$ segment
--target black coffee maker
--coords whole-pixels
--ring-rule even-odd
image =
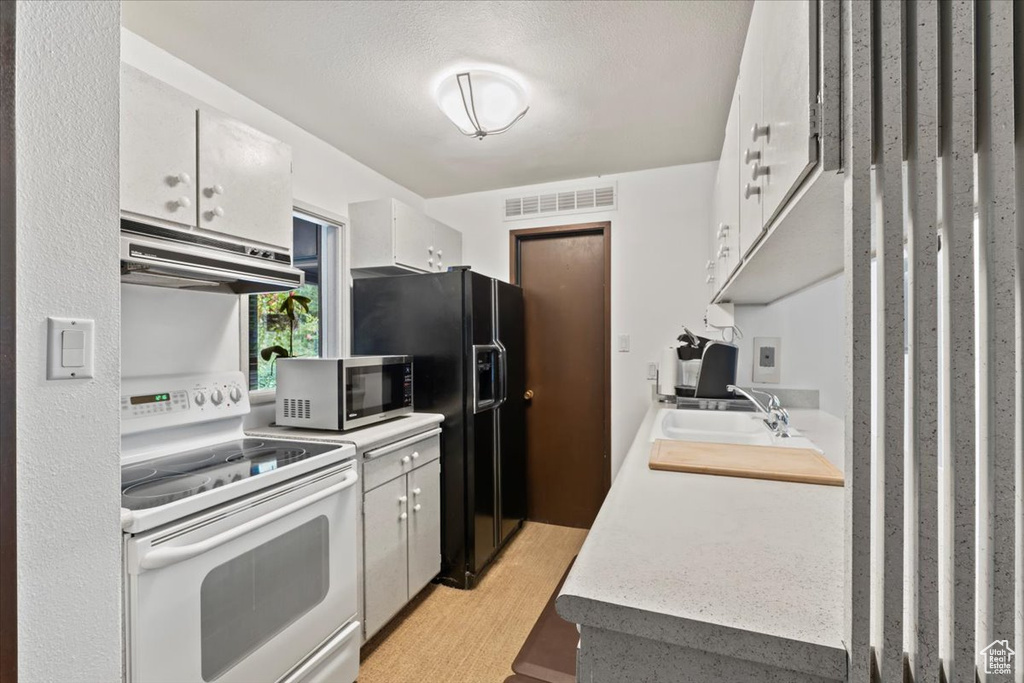
[[[676,351],[681,361],[701,360],[701,364],[695,388],[677,385],[675,394],[680,397],[714,399],[730,399],[736,397],[725,388],[736,383],[738,363],[738,347],[728,342],[713,340],[696,335],[684,327],[684,333],[677,338],[680,344]]]

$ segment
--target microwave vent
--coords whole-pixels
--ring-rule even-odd
[[[283,417],[291,419],[302,419],[306,420],[310,419],[310,399],[305,399],[284,398],[283,401]]]

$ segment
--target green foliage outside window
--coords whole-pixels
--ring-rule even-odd
[[[307,284],[291,292],[278,292],[251,296],[250,325],[250,334],[255,331],[254,343],[250,342],[250,348],[259,352],[249,359],[256,364],[256,381],[252,388],[256,390],[273,389],[276,385],[275,365],[277,357],[286,355],[292,357],[317,357],[320,352],[320,293],[318,284]]]

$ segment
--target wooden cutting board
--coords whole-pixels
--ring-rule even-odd
[[[653,445],[649,465],[650,469],[825,485],[834,486],[844,486],[843,474],[821,454],[811,449],[665,440],[656,440]]]

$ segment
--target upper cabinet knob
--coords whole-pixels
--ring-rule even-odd
[[[752,168],[751,173],[751,178],[756,181],[759,177],[764,176],[770,175],[770,170],[768,166],[762,165],[759,163],[755,163]]]
[[[191,207],[192,203],[190,198],[186,196],[181,196],[176,200],[177,205],[182,208],[187,208]]]
[[[752,141],[755,142],[762,137],[769,137],[770,133],[770,128],[767,124],[762,126],[756,123],[752,125],[751,132]]]
[[[218,206],[213,209],[211,213],[213,216],[222,217],[226,214],[223,208]]]
[[[744,153],[744,162],[747,166],[754,161],[760,160],[761,156],[761,152],[758,150],[754,150],[747,148]]]
[[[241,399],[242,395],[241,390],[237,387],[232,387],[229,393],[229,396],[232,401],[238,403]]]
[[[727,236],[729,231],[729,227],[727,224],[721,223],[717,231],[717,238],[721,239]]]
[[[414,460],[418,459],[420,454],[419,453],[418,451],[414,451],[411,455],[412,459]]]
[[[398,498],[398,500],[400,503],[404,503],[408,501],[408,497],[403,495]]]
[[[428,266],[433,266],[434,264],[434,262],[432,258],[430,259],[428,259]]]
[[[188,173],[183,172],[176,175],[177,182],[187,186],[191,184],[192,180]]]
[[[747,183],[744,190],[744,198],[749,199],[753,196],[761,194],[761,187]]]
[[[428,253],[433,253],[434,247],[432,246],[428,246]]]
[[[415,495],[420,495],[422,491],[421,488],[417,487],[418,488],[414,488],[412,492],[414,496]]]

